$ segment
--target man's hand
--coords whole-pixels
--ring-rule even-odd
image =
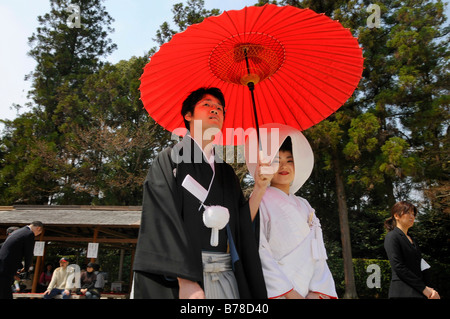
[[[205,299],[205,295],[203,290],[197,282],[194,282],[186,279],[180,278],[178,278],[179,288],[179,298],[182,299]]]

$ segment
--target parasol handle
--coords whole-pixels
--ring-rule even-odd
[[[260,137],[259,125],[258,120],[255,101],[254,92],[255,84],[251,81],[247,83],[247,85],[251,94],[253,109],[254,116],[256,129],[257,131],[257,135],[259,148],[260,152],[262,149]],[[244,48],[244,52],[247,69],[248,74],[250,75],[250,69],[247,52],[247,48]]]

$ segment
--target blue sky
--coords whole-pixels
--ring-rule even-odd
[[[28,101],[26,97],[30,86],[29,81],[24,81],[24,77],[35,68],[35,61],[26,55],[29,50],[28,39],[38,26],[37,17],[50,11],[49,0],[0,0],[0,41],[1,45],[0,54],[0,119],[14,119],[17,115],[16,109],[10,109],[13,103],[23,105]],[[142,56],[152,47],[158,45],[152,41],[162,22],[168,21],[175,28],[172,20],[173,14],[171,10],[175,3],[186,2],[185,0],[107,0],[103,3],[108,12],[115,20],[112,26],[116,31],[109,36],[118,47],[113,54],[107,57],[108,61],[115,63],[123,59],[127,60],[133,56]],[[223,10],[240,9],[244,7],[253,5],[258,0],[205,0],[206,9],[216,8]],[[28,111],[24,106],[20,112]]]
[[[31,84],[24,80],[24,76],[35,68],[35,61],[26,55],[29,50],[28,39],[38,26],[37,17],[50,11],[49,0],[0,0],[0,41],[1,45],[0,54],[0,119],[14,119],[17,115],[16,110],[11,108],[13,103],[24,105],[28,101],[26,97]],[[133,56],[141,56],[152,47],[157,45],[152,41],[160,25],[165,21],[169,22],[174,27],[172,20],[173,14],[171,10],[175,3],[186,2],[186,0],[106,0],[104,4],[108,12],[115,20],[112,26],[116,31],[109,36],[119,48],[106,59],[114,64],[123,59],[127,60]],[[206,9],[218,8],[223,11],[237,9],[253,5],[258,0],[205,0]],[[449,18],[449,6],[447,5],[446,12]],[[27,111],[26,107],[22,108],[21,112]]]

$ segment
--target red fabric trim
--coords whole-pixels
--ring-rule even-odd
[[[324,295],[330,298],[331,299],[338,299],[337,297],[331,296],[324,293],[319,292],[317,291],[313,291],[313,293],[318,293],[316,294]],[[320,299],[324,299],[322,298],[319,296]]]
[[[288,291],[283,294],[273,297],[268,298],[270,299],[275,299],[281,297],[285,295],[291,291],[295,289],[293,287],[292,289]]]

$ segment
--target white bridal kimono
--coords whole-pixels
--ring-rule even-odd
[[[308,201],[292,194],[288,195],[279,189],[272,187],[268,187],[260,205],[260,244],[259,249],[267,291],[269,298],[277,298],[294,289],[304,297],[311,291],[323,294],[333,298],[337,298],[334,281],[326,262],[327,257],[324,245],[320,223]]]
[[[327,257],[323,241],[322,232],[319,220],[315,215],[314,210],[306,200],[294,195],[308,179],[313,169],[314,163],[314,156],[311,146],[305,137],[300,131],[289,126],[277,123],[268,123],[260,126],[260,144],[254,135],[250,135],[245,144],[246,163],[250,173],[254,178],[258,164],[254,158],[257,153],[269,163],[273,161],[280,147],[288,136],[291,140],[295,171],[294,179],[289,190],[290,196],[275,187],[268,187],[259,208],[260,220],[260,243],[259,250],[267,291],[269,298],[281,297],[293,289],[305,297],[310,291],[337,298],[334,281],[326,262]]]

